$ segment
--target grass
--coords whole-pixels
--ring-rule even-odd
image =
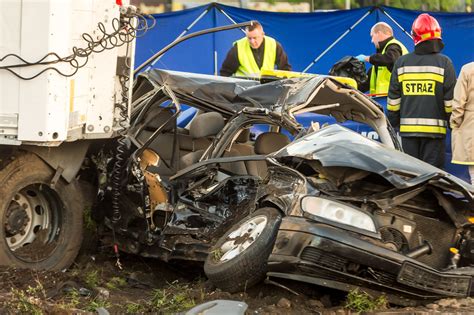
[[[12,310],[21,314],[25,313],[26,314],[32,314],[36,315],[43,314],[41,307],[39,306],[36,298],[29,295],[23,290],[18,290],[12,287],[11,291],[12,295],[12,299],[8,303],[8,307]]]
[[[138,296],[138,300],[120,300],[119,296],[123,295],[123,292],[114,292],[119,295],[108,298],[85,296],[77,289],[66,290],[48,299],[45,288],[38,278],[32,286],[19,288],[15,287],[9,289],[8,299],[0,309],[4,310],[9,314],[31,314],[35,315],[51,313],[66,314],[85,311],[94,312],[101,307],[110,310],[120,310],[120,313],[134,314],[153,313],[162,313],[166,314],[186,311],[195,306],[196,302],[202,302],[206,294],[203,288],[203,284],[199,283],[200,290],[195,290],[193,284],[183,283],[176,281],[169,283],[163,288],[144,292],[142,297]],[[124,290],[128,285],[126,279],[120,275],[104,277],[106,272],[102,267],[88,265],[73,274],[78,278],[85,288],[94,289],[103,286],[110,290]]]
[[[149,305],[152,311],[158,311],[166,313],[176,313],[182,311],[187,310],[195,306],[195,301],[190,295],[190,288],[186,285],[182,285],[174,281],[169,288],[163,289],[158,289],[154,290]]]
[[[213,261],[216,262],[218,262],[221,258],[223,254],[221,249],[219,248],[220,249],[216,249],[210,252],[212,253],[209,254],[213,255],[211,256]]]
[[[125,306],[125,312],[128,314],[133,314],[144,313],[146,310],[146,306],[136,303],[127,303]]]
[[[114,290],[119,289],[126,286],[127,282],[125,278],[120,277],[116,276],[111,277],[108,281],[104,278],[103,271],[101,268],[93,268],[89,264],[84,275],[82,278],[83,280],[89,288],[93,289],[101,285],[105,286],[108,290]]]
[[[179,313],[188,310],[196,305],[194,298],[192,296],[192,290],[187,285],[183,285],[175,281],[166,288],[153,290],[150,298],[145,300],[141,300],[134,302],[129,302],[124,305],[122,309],[128,314],[150,313],[171,314]]]
[[[84,280],[86,284],[87,284],[89,288],[94,288],[98,286],[100,281],[99,276],[99,270],[95,269],[94,269],[86,272]]]
[[[111,307],[112,305],[110,302],[99,299],[93,299],[86,305],[85,310],[91,312],[95,312],[96,310],[97,309],[101,307],[106,308],[106,309]]]
[[[27,290],[25,291],[29,294],[40,298],[45,298],[46,296],[46,294],[44,288],[42,284],[39,280],[36,280],[36,286],[34,287],[28,286]]]
[[[14,288],[11,289],[12,298],[7,304],[8,308],[15,312],[23,314],[24,313],[37,315],[38,314],[43,314],[41,306],[42,300],[46,298],[45,290],[42,284],[37,280],[36,282],[36,286],[34,287],[29,286],[26,290],[22,290]]]
[[[346,299],[345,308],[349,309],[356,312],[366,312],[378,310],[383,310],[388,308],[388,301],[385,295],[382,295],[377,298],[372,297],[372,296],[364,291],[359,291],[359,289],[356,289],[349,292]]]
[[[113,277],[104,285],[110,290],[115,290],[126,286],[127,282],[126,283],[126,279],[118,277]]]
[[[97,228],[97,224],[96,223],[92,217],[92,211],[91,207],[84,207],[83,216],[83,225],[87,232],[95,232]]]
[[[67,293],[60,303],[58,303],[58,307],[61,309],[66,310],[76,309],[80,304],[81,302],[79,293],[75,288]]]

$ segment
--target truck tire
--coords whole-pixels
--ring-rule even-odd
[[[247,289],[264,279],[267,269],[267,261],[273,247],[281,221],[281,214],[277,209],[271,208],[261,208],[234,225],[231,229],[222,236],[212,248],[205,262],[204,270],[209,280],[217,287],[230,293],[239,292]]]
[[[0,171],[0,265],[6,265],[24,268],[54,270],[59,270],[69,267],[75,259],[82,242],[82,200],[80,190],[76,190],[75,182],[68,184],[60,177],[53,186],[51,183],[55,173],[50,167],[34,154],[28,153],[18,155]]]

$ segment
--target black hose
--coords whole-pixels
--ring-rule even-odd
[[[97,25],[99,37],[96,41],[93,36],[87,33],[82,33],[82,38],[86,43],[86,48],[73,47],[71,55],[64,57],[59,56],[57,53],[51,52],[35,61],[28,61],[15,54],[8,54],[0,58],[0,62],[15,58],[18,63],[5,66],[0,66],[0,70],[6,70],[22,80],[31,80],[50,70],[54,71],[65,77],[70,77],[77,73],[77,71],[88,63],[89,57],[92,53],[100,53],[106,50],[110,50],[130,43],[137,37],[143,36],[143,33],[154,27],[156,22],[152,15],[143,16],[136,12],[128,10],[125,15],[121,15],[120,19],[114,18],[111,23],[112,31],[107,33],[105,25],[102,22]],[[20,75],[18,72],[21,68],[39,65],[49,66],[37,72],[36,74],[27,77]],[[73,70],[69,73],[63,72],[54,66],[50,66],[57,64],[69,64]],[[150,20],[151,25],[148,24]]]
[[[119,199],[121,192],[121,180],[127,157],[128,147],[128,142],[126,136],[122,134],[117,140],[118,144],[116,148],[115,162],[111,174],[111,185],[112,223],[115,224],[121,219],[120,203]],[[128,106],[129,100],[129,88],[128,84],[130,79],[130,65],[125,63],[124,72],[118,75],[122,90],[121,95],[121,102],[115,104],[115,107],[119,109],[119,113],[120,117],[118,123],[121,128],[120,132],[122,133],[126,132],[129,126]],[[128,56],[129,43],[127,46],[126,56]]]

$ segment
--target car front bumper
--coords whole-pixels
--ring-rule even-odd
[[[413,259],[374,244],[368,241],[368,237],[325,224],[313,222],[301,217],[289,217],[283,218],[272,253],[268,260],[269,276],[285,278],[313,283],[341,290],[349,291],[357,287],[366,287],[392,296],[391,300],[398,304],[411,304],[403,302],[412,299],[418,300],[435,299],[449,296],[454,297],[464,297],[470,295],[472,277],[468,275],[452,274],[438,271]]]

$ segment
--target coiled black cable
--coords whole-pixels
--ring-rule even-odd
[[[127,139],[125,135],[121,135],[118,139],[116,148],[115,161],[111,174],[111,189],[112,221],[115,225],[121,218],[120,205],[120,196],[121,192],[120,190],[121,186],[122,172],[125,166],[127,155]],[[116,104],[116,108],[118,108],[120,117],[118,123],[121,128],[121,133],[128,128],[128,120],[129,122],[127,103],[128,105],[128,93],[129,89],[128,87],[129,77],[122,73],[119,78],[122,88],[122,102]]]
[[[117,141],[118,144],[116,148],[115,162],[111,174],[111,189],[112,221],[115,225],[121,218],[120,205],[121,185],[122,175],[127,159],[127,147],[129,142],[126,135],[122,134]],[[128,64],[126,59],[125,69],[123,73],[119,74],[119,78],[122,88],[121,99],[121,103],[117,103],[115,107],[119,109],[120,118],[118,122],[121,128],[121,133],[129,128],[128,106],[129,96],[130,64]],[[148,16],[152,24],[148,25],[147,17],[140,15],[138,15],[137,26],[133,29],[131,29],[133,34],[129,32],[121,34],[120,36],[126,36],[131,35],[135,37],[141,37],[149,29],[155,26],[156,22],[153,16]],[[131,41],[126,38],[122,39],[122,41],[127,44],[126,55],[127,57],[129,54],[129,45]],[[127,22],[126,25],[130,23]]]
[[[153,16],[149,15],[142,15],[132,9],[128,8],[123,10],[120,19],[114,18],[111,23],[112,31],[107,33],[105,25],[102,22],[98,23],[99,38],[96,41],[89,33],[83,33],[82,38],[87,44],[86,48],[73,47],[71,55],[64,57],[59,56],[57,53],[51,52],[38,60],[31,62],[24,59],[16,54],[8,54],[0,58],[0,63],[13,58],[18,59],[17,63],[5,66],[0,66],[0,70],[6,70],[22,80],[31,80],[39,76],[49,70],[55,71],[62,76],[70,77],[77,73],[78,70],[87,64],[89,56],[93,53],[97,53],[116,48],[131,42],[137,37],[141,37],[147,31],[155,26],[156,22]],[[55,66],[46,67],[35,74],[30,76],[23,76],[19,74],[17,69],[34,66],[42,66],[55,65],[57,64],[68,64],[72,67],[72,71],[68,73],[63,72]]]

